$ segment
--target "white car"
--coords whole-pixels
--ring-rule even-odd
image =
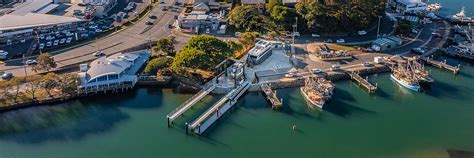
[[[81,34],[81,38],[87,38],[89,35],[85,33],[83,34]]]
[[[64,44],[66,40],[64,37],[63,39],[61,39],[59,43],[62,44]]]
[[[340,70],[340,66],[338,65],[332,65],[331,68],[332,71],[339,71]]]
[[[360,31],[358,31],[358,35],[366,35],[368,33],[364,30]]]
[[[312,37],[317,38],[322,37],[318,34],[312,34]]]
[[[208,27],[206,30],[206,34],[210,34],[210,29]]]
[[[340,43],[345,43],[345,40],[343,39],[339,39],[335,42]]]
[[[95,32],[98,33],[102,32],[102,30],[100,29],[96,29]]]
[[[85,28],[81,27],[78,27],[77,30],[80,31],[85,31]]]
[[[315,74],[319,74],[323,72],[321,69],[314,69],[311,71]]]
[[[69,43],[67,44],[71,43],[72,39],[72,37],[68,37],[70,38],[67,38],[66,43]]]
[[[35,60],[26,60],[25,63],[27,65],[32,65],[37,64],[37,61]]]
[[[53,44],[55,46],[57,46],[59,44],[59,40],[55,40]]]
[[[40,36],[40,39],[44,39],[45,37],[42,33]]]
[[[296,77],[296,74],[291,72],[286,74],[285,73],[285,77],[290,78]]]
[[[40,43],[39,48],[39,49],[43,49],[45,45],[44,43]]]
[[[21,43],[25,43],[26,41],[24,38],[20,40]]]
[[[52,42],[50,41],[48,41],[46,45],[47,47],[51,47],[52,46]]]
[[[48,36],[47,35],[46,40],[52,40],[54,38],[52,36]]]

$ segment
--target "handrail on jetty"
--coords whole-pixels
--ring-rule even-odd
[[[377,83],[375,86],[371,84],[368,80],[368,77],[365,78],[365,79],[360,76],[359,73],[360,72],[347,72],[350,76],[352,80],[357,82],[360,86],[361,85],[368,90],[369,93],[374,93],[377,89]]]
[[[276,94],[276,91],[273,91],[269,85],[268,83],[264,83],[260,84],[260,86],[261,89],[264,93],[268,101],[272,104],[272,108],[273,110],[280,109],[282,108],[283,104],[282,105],[282,100],[279,100]]]
[[[453,72],[453,74],[458,74],[460,70],[460,65],[456,66],[452,66],[448,64],[447,63],[445,59],[443,62],[442,62],[434,60],[432,60],[432,59],[428,57],[429,58],[420,58],[423,60],[428,64],[433,66],[436,67],[443,69],[445,69]]]
[[[217,87],[213,84],[208,84],[204,86],[203,89],[193,96],[187,100],[170,113],[167,116],[168,128],[172,122],[189,109],[199,101],[206,96],[216,88]]]

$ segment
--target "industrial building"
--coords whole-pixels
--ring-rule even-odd
[[[376,51],[384,51],[392,49],[402,44],[402,40],[400,38],[393,36],[388,37],[380,38],[372,42],[372,49],[374,49]]]

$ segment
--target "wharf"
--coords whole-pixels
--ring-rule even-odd
[[[238,99],[248,90],[250,86],[250,82],[244,82],[244,83],[235,89],[234,89],[227,94],[200,116],[194,121],[190,124],[186,123],[186,132],[187,134],[189,129],[193,131],[196,134],[200,135],[202,134],[212,125],[224,114],[230,109],[234,106]]]
[[[367,89],[369,93],[374,93],[377,89],[377,83],[375,86],[371,84],[368,80],[368,78],[365,79],[360,76],[358,72],[357,73],[355,72],[347,72],[351,78],[351,80],[355,81],[360,85],[358,86],[362,86]]]
[[[263,93],[266,97],[269,102],[271,103],[273,111],[274,110],[281,109],[283,105],[281,100],[279,100],[276,94],[276,91],[273,91],[271,88],[268,84],[269,83],[263,83],[259,85]]]
[[[446,63],[446,60],[442,62],[430,59],[431,58],[420,58],[426,63],[435,67],[436,67],[447,70],[451,71],[455,74],[458,74],[460,69],[460,68],[459,64],[458,66],[452,66]]]
[[[168,128],[172,122],[176,119],[193,106],[199,101],[202,99],[215,89],[217,87],[214,85],[210,85],[212,86],[206,86],[200,91],[192,97],[187,100],[179,106],[173,111],[167,115]]]

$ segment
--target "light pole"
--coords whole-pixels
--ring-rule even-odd
[[[380,23],[382,16],[378,16],[379,19],[378,20],[377,35],[377,38],[379,38],[380,34],[379,36],[380,30]]]

